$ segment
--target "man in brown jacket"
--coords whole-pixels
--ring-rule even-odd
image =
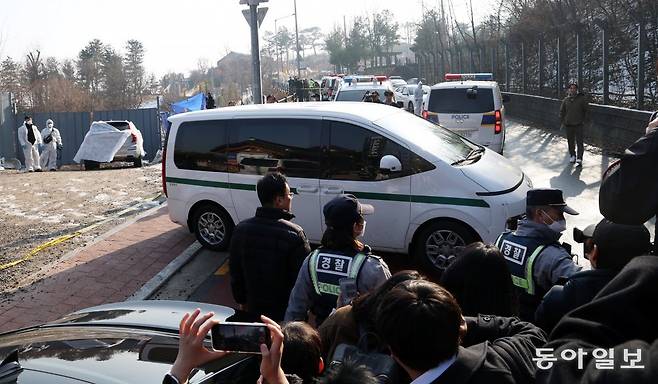
[[[567,97],[563,99],[560,109],[560,119],[561,123],[565,128],[567,133],[568,145],[571,163],[575,162],[577,166],[581,166],[584,149],[583,138],[583,126],[588,117],[589,104],[586,97],[582,92],[578,92],[578,88],[577,84],[573,83],[569,85]]]

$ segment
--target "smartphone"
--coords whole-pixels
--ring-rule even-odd
[[[260,344],[266,344],[269,348],[271,345],[271,339],[269,330],[265,324],[261,323],[251,323],[225,322],[213,326],[211,330],[212,346],[215,350],[236,352],[243,353],[255,353],[260,354]]]
[[[353,299],[356,298],[358,293],[356,284],[356,280],[353,278],[343,278],[339,280],[340,292],[340,299],[338,305],[340,307],[350,304]]]

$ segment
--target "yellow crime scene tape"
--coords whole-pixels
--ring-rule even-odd
[[[63,235],[40,245],[29,252],[26,256],[8,263],[0,265],[0,271],[11,268],[29,260],[34,257],[37,253],[76,237],[97,227],[103,224],[113,220],[134,209],[140,204],[136,204],[121,211],[110,217],[97,222],[71,234]],[[161,193],[151,198],[145,201],[155,201],[163,195]]]

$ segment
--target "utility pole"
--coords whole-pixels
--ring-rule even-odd
[[[299,38],[298,31],[298,21],[296,4],[296,0],[294,0],[294,5],[295,23],[296,45],[296,50],[297,68],[297,72],[298,78],[301,78],[301,73],[300,52]]]
[[[268,8],[264,7],[259,9],[258,6],[260,3],[270,1],[268,0],[240,0],[240,4],[245,4],[249,6],[249,10],[243,10],[243,14],[249,23],[251,30],[251,46],[252,68],[253,100],[254,104],[262,104],[262,83],[260,59],[259,38],[258,29],[266,13]]]

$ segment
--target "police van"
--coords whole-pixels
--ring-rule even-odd
[[[503,102],[508,100],[502,96],[498,83],[494,81],[492,73],[456,74],[447,73],[445,77],[446,82],[439,83],[431,87],[423,117],[452,131],[476,143],[502,154],[505,141],[505,111]]]
[[[167,139],[163,161],[162,178],[171,220],[187,227],[205,247],[217,250],[227,249],[234,225],[253,216],[260,203],[255,190],[258,180],[267,172],[278,171],[286,175],[294,196],[292,206],[294,222],[302,226],[311,243],[319,243],[325,227],[321,208],[333,198],[344,193],[354,194],[361,201],[374,206],[375,214],[367,216],[368,226],[363,240],[376,250],[412,254],[422,265],[443,268],[463,246],[477,240],[492,242],[505,229],[506,221],[524,213],[526,192],[532,184],[519,168],[505,158],[450,131],[400,109],[377,103],[346,102],[334,103],[310,102],[239,106],[179,114],[168,118],[172,124]]]

